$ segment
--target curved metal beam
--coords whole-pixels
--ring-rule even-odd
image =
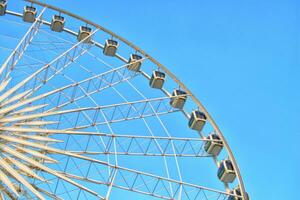
[[[246,200],[247,195],[246,194],[244,183],[238,165],[231,149],[229,145],[217,124],[216,123],[208,112],[203,105],[189,89],[170,71],[163,65],[155,59],[140,48],[132,43],[126,39],[103,27],[98,24],[93,22],[78,15],[71,13],[67,11],[48,4],[34,0],[25,0],[25,1],[49,8],[50,9],[55,10],[61,13],[63,13],[69,16],[77,19],[93,26],[97,28],[118,39],[126,44],[133,49],[146,57],[152,62],[164,71],[170,77],[183,89],[187,92],[192,99],[202,111],[206,114],[207,118],[207,119],[211,124],[220,138],[223,142],[224,146],[226,149],[229,157],[232,162],[233,165],[236,172],[239,184],[239,185],[243,199]]]

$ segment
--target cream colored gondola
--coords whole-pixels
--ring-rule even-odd
[[[7,1],[5,0],[0,0],[0,16],[4,15],[6,11],[7,5]]]
[[[187,94],[185,91],[179,89],[175,89],[172,94],[172,97],[170,101],[170,105],[175,108],[181,109],[185,106],[184,105],[187,99],[186,93]]]
[[[103,51],[104,55],[111,56],[115,56],[116,53],[119,45],[117,41],[111,39],[107,39],[105,42],[104,48]]]
[[[210,134],[206,139],[208,140],[206,141],[205,142],[204,148],[207,153],[214,156],[218,156],[223,148],[223,143],[217,134]]]
[[[165,79],[166,78],[165,73],[164,73],[160,71],[153,71],[152,75],[150,79],[150,83],[149,83],[152,88],[154,88],[161,89],[163,86]]]
[[[25,6],[23,12],[23,21],[32,23],[33,22],[35,21],[37,12],[36,8],[32,6]]]
[[[223,160],[220,164],[218,171],[218,177],[222,182],[227,183],[231,183],[235,180],[236,176],[236,174],[233,167],[231,160]]]
[[[131,54],[129,59],[128,62],[127,68],[132,71],[136,71],[137,72],[139,71],[142,64],[142,62],[140,61],[142,58],[142,56],[135,54]]]
[[[241,198],[243,197],[235,197],[237,196],[241,196],[240,188],[238,187],[230,191],[230,194],[236,195],[234,196],[229,196],[227,200],[250,200],[248,193],[244,194],[246,195],[244,199]]]
[[[188,122],[190,128],[194,130],[201,131],[203,128],[206,122],[206,117],[204,113],[198,110],[194,110],[196,111],[193,111],[190,117],[189,122],[189,124]]]
[[[51,25],[51,27],[50,25],[52,31],[58,32],[62,32],[64,28],[65,21],[64,17],[63,17],[59,15],[54,15],[52,18]]]
[[[80,41],[84,40],[85,44],[86,43],[90,42],[91,38],[90,37],[92,30],[91,28],[84,26],[80,26],[79,32],[78,33],[77,40]]]

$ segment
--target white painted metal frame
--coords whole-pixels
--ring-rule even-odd
[[[209,199],[203,191],[209,191],[218,193],[217,199],[223,199],[227,197],[228,193],[211,189],[174,180],[130,169],[93,159],[83,155],[101,154],[124,155],[163,156],[187,156],[197,157],[208,156],[200,149],[192,152],[179,151],[176,142],[180,140],[193,148],[192,142],[202,142],[206,139],[193,140],[186,138],[158,137],[153,135],[148,137],[141,137],[129,135],[117,135],[111,130],[110,134],[95,132],[85,132],[79,130],[92,126],[112,123],[126,120],[143,119],[148,116],[156,116],[179,111],[170,107],[164,110],[159,110],[159,106],[163,104],[166,108],[167,103],[172,97],[166,89],[161,90],[168,96],[155,99],[146,99],[134,102],[129,102],[104,106],[97,106],[88,108],[59,111],[59,109],[101,90],[111,87],[115,90],[114,85],[126,82],[136,89],[129,81],[138,74],[134,72],[128,72],[126,65],[111,70],[84,80],[66,86],[35,97],[29,97],[53,77],[61,72],[78,58],[88,52],[92,45],[102,48],[104,47],[95,41],[88,43],[81,41],[59,56],[23,81],[0,96],[1,107],[0,114],[9,115],[5,118],[0,119],[1,124],[14,123],[18,125],[30,124],[36,126],[51,122],[44,121],[24,122],[24,120],[42,119],[52,115],[61,115],[74,112],[83,113],[89,110],[95,110],[90,123],[80,127],[74,124],[73,129],[63,130],[54,130],[33,128],[29,129],[14,127],[1,127],[0,131],[21,132],[25,133],[36,132],[47,134],[94,135],[110,138],[109,143],[103,146],[107,149],[102,152],[75,151],[71,152],[40,145],[21,140],[16,137],[0,136],[3,139],[19,144],[43,149],[49,153],[60,154],[105,165],[111,169],[109,179],[101,182],[84,178],[84,181],[108,185],[109,189],[105,198],[83,186],[78,184],[69,178],[81,180],[83,177],[65,173],[63,176],[28,158],[7,146],[2,146],[1,149],[8,154],[13,155],[43,169],[72,184],[102,199],[108,199],[112,188],[114,187],[149,195],[165,199],[189,197],[187,187],[195,188],[199,194],[204,193],[204,198]],[[241,189],[242,198],[246,200],[244,184],[236,162],[229,146],[217,125],[200,102],[168,69],[142,50],[123,38],[95,23],[61,9],[39,2],[26,0],[48,8],[55,10],[80,20],[97,28],[92,35],[99,30],[103,31],[123,42],[148,59],[167,74],[181,88],[186,91],[188,95],[206,115],[208,120],[223,142],[237,174],[239,185]],[[1,68],[1,73],[4,69],[13,68],[22,56],[41,24],[51,25],[41,18],[43,11],[32,25],[19,44]],[[65,103],[57,103],[56,106],[39,114],[16,116],[20,112],[26,113],[31,110],[12,112],[17,108],[48,97],[52,95],[65,96]],[[7,163],[8,161],[1,159],[0,165],[8,171],[15,178],[35,194],[38,198],[43,199],[40,193],[55,199],[60,199],[52,193],[29,185]],[[163,194],[156,190],[157,185],[164,181],[168,184],[178,184],[178,188],[170,192],[166,186]],[[41,83],[21,94],[15,92],[22,87],[26,88],[26,83],[32,80]],[[125,176],[132,176],[134,180],[141,179],[144,183],[143,189],[136,185],[136,181],[130,184],[126,182]],[[7,176],[2,174],[2,180],[15,194],[19,195]],[[33,155],[50,160],[46,155],[24,149],[21,150],[29,152]],[[165,149],[161,149],[160,140],[168,140],[169,152]],[[156,183],[154,188],[148,188],[146,180],[148,176]],[[9,70],[0,86],[3,90],[8,84]],[[64,92],[72,88],[74,96],[68,97]],[[28,108],[33,111],[44,107],[44,104]],[[148,142],[147,149],[141,146],[140,139]],[[103,121],[96,120],[100,111],[105,120]],[[152,145],[158,149],[155,153],[148,151]],[[9,161],[19,165],[16,160],[7,156]],[[138,148],[134,151],[130,148],[134,142]],[[30,174],[40,180],[44,179],[26,170]],[[116,55],[121,61],[128,62],[122,56]],[[42,80],[36,77],[41,73],[45,73]],[[18,103],[11,103],[20,98],[26,99]],[[117,180],[123,180],[125,185],[118,185]],[[92,89],[95,80],[100,82],[97,86]],[[129,145],[121,142],[125,139],[130,140]],[[6,13],[20,16],[20,14],[9,11]],[[77,35],[72,31],[65,29],[69,34]],[[1,189],[8,197],[10,192]],[[124,151],[117,151],[116,144]],[[46,140],[46,137],[40,136],[39,140]],[[145,72],[140,73],[149,79]],[[188,113],[182,110],[188,118]],[[113,143],[114,148],[110,149]]]

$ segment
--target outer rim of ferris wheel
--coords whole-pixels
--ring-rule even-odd
[[[45,3],[33,0],[25,0],[25,1],[45,7],[49,9],[54,10],[69,16],[85,23],[91,25],[113,37],[121,41],[130,47],[135,51],[142,55],[148,59],[167,74],[171,79],[177,83],[179,87],[186,91],[189,96],[193,101],[199,108],[200,110],[204,112],[207,118],[222,141],[234,168],[237,178],[242,198],[246,200],[247,197],[242,177],[238,165],[231,149],[224,136],[216,123],[210,115],[203,105],[187,87],[166,67],[160,63],[154,58],[143,50],[124,38],[109,30],[98,24],[91,21],[80,16],[62,9]],[[122,56],[118,58],[122,60]],[[45,23],[44,21],[41,23]],[[218,159],[214,158],[216,160]]]

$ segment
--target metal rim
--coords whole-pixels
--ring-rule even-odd
[[[91,25],[103,31],[126,44],[137,52],[143,55],[158,67],[162,69],[165,73],[183,89],[186,91],[191,98],[204,113],[216,132],[222,140],[227,152],[230,159],[231,160],[238,178],[239,185],[243,199],[246,199],[246,194],[244,185],[240,171],[236,161],[230,147],[218,126],[202,104],[184,84],[173,74],[164,66],[151,56],[135,45],[124,38],[105,28],[93,22],[75,14],[71,13],[67,11],[50,5],[32,0],[26,0],[26,1],[54,10],[67,15],[74,18]],[[126,59],[119,57],[120,60],[126,61]],[[69,33],[73,34],[77,34],[75,33],[69,32]],[[48,24],[46,23],[48,22],[44,21],[42,22]]]

